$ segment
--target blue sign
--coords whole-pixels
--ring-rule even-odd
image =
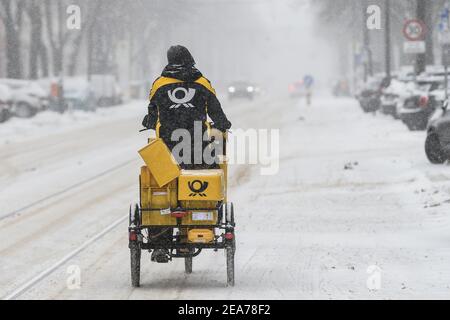
[[[314,78],[310,75],[305,75],[303,80],[306,87],[308,88],[312,86],[314,82]]]
[[[447,8],[446,8],[441,12],[440,16],[441,20],[439,24],[439,29],[441,32],[446,31],[448,31],[449,27],[449,20],[450,10]]]

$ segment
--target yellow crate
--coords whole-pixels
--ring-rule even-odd
[[[195,243],[209,243],[214,241],[214,234],[213,230],[209,229],[190,229],[188,232],[188,242]]]
[[[219,169],[212,169],[208,170],[182,170],[178,180],[178,200],[186,200],[219,201],[224,200],[225,194],[225,183],[223,170]]]
[[[172,154],[164,142],[160,138],[152,141],[145,147],[138,151],[150,171],[151,175],[153,176],[159,187],[161,187],[176,179],[180,174],[180,168]]]
[[[176,218],[170,217],[170,208],[174,208],[177,207],[177,181],[174,180],[162,187],[158,187],[157,183],[147,167],[143,166],[141,169],[140,181],[141,189],[141,208],[145,210],[142,211],[142,224],[146,226],[159,225],[176,225]],[[146,211],[150,209],[152,211]]]

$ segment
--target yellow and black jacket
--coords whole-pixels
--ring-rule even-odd
[[[150,94],[149,114],[144,118],[143,125],[148,128],[155,129],[158,121],[160,125],[159,130],[159,135],[170,147],[171,143],[170,138],[173,131],[180,128],[185,129],[191,132],[194,128],[194,122],[199,121],[205,125],[208,114],[216,128],[222,131],[229,129],[231,125],[223,111],[216,95],[215,91],[208,80],[193,66],[172,65],[168,65],[165,69],[162,74],[153,84]]]

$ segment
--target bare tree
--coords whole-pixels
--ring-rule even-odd
[[[0,18],[4,24],[6,33],[7,61],[7,76],[11,78],[23,78],[23,72],[21,56],[21,47],[20,36],[22,28],[23,16],[25,1],[21,0],[0,0]]]
[[[42,70],[41,74],[44,78],[48,76],[48,60],[47,49],[44,43],[42,38],[43,26],[43,16],[42,12],[41,7],[38,0],[29,0],[26,4],[26,9],[30,22],[30,42],[29,65],[29,79],[37,79],[39,75],[39,64]]]

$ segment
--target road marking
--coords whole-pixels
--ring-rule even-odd
[[[74,184],[59,191],[43,198],[8,213],[4,215],[0,216],[0,221],[12,216],[16,215],[21,212],[56,197],[73,190],[74,189],[81,186],[98,179],[121,168],[122,168],[138,159],[133,158],[109,169],[101,172],[91,177]]]
[[[16,298],[35,285],[46,277],[53,273],[55,270],[81,252],[95,241],[101,238],[106,234],[128,218],[128,214],[120,218],[104,229],[99,233],[90,239],[55,263],[50,267],[43,271],[39,274],[25,283],[14,291],[1,299],[3,300],[11,300]]]

